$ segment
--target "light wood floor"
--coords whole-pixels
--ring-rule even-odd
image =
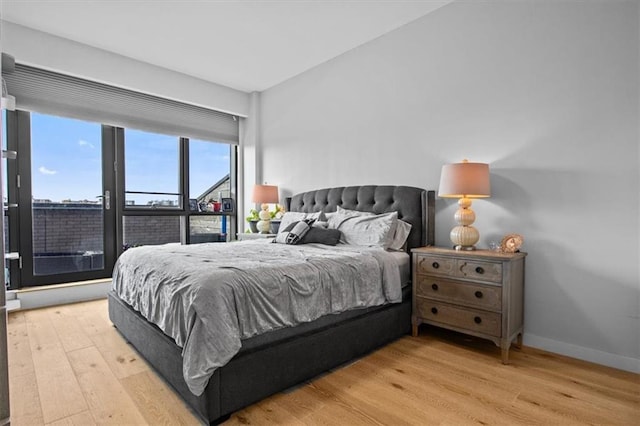
[[[292,390],[276,395],[235,414],[226,424],[358,425],[363,424],[385,425],[534,424],[600,424],[637,425],[640,418],[640,376],[527,348],[512,352],[512,364],[506,367],[499,362],[499,351],[492,343],[430,328],[423,328],[418,339],[407,336],[368,356]],[[9,314],[9,364],[12,425],[77,425],[108,424],[195,425],[200,423],[181,401],[120,336],[108,320],[106,299],[91,302],[13,313]]]

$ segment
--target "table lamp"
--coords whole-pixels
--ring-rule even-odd
[[[268,210],[270,203],[277,203],[279,200],[278,191],[278,187],[274,185],[268,185],[255,185],[253,189],[252,201],[261,204],[261,210],[259,214],[260,221],[256,225],[259,232],[264,234],[269,233],[271,216]]]
[[[442,167],[438,196],[444,198],[459,198],[458,204],[459,208],[456,212],[454,217],[458,225],[451,230],[450,237],[456,250],[475,250],[475,244],[479,239],[479,233],[475,227],[471,226],[475,220],[475,214],[471,208],[472,198],[485,198],[490,196],[490,189],[489,166],[483,163],[471,163],[465,159],[461,163],[447,164]]]

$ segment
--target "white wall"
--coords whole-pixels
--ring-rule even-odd
[[[322,187],[364,184],[402,184],[437,189],[441,164],[467,159],[491,163],[493,198],[473,202],[483,247],[512,231],[524,234],[527,253],[525,344],[625,369],[640,371],[639,256],[639,127],[638,2],[619,2],[456,2],[262,93],[261,101],[262,179],[281,186],[284,195]],[[454,224],[455,200],[438,199],[436,244],[449,247],[448,233]]]
[[[243,92],[116,54],[9,22],[0,21],[0,35],[2,42],[3,51],[14,56],[18,62],[43,68],[120,87],[242,116],[247,116],[249,109],[249,94]]]

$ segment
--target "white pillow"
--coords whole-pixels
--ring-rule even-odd
[[[285,212],[281,219],[278,234],[282,233],[291,223],[297,222],[306,219],[314,219],[317,221],[324,217],[325,221],[321,221],[322,224],[326,222],[326,216],[332,215],[329,212],[329,214],[321,212],[308,213],[302,212]],[[319,224],[318,226],[323,226]]]
[[[341,242],[352,245],[381,247],[386,249],[390,246],[397,226],[397,212],[384,213],[379,215],[371,214],[354,214],[343,209],[336,214],[331,216],[328,221],[329,228],[340,230],[342,234],[341,238]]]
[[[370,216],[375,215],[375,213],[346,209],[339,206],[337,206],[337,214],[350,214],[360,216]]]
[[[307,213],[301,212],[285,212],[281,219],[280,225],[278,230],[278,234],[281,234],[291,223],[297,222],[306,218]]]
[[[393,250],[402,251],[406,247],[404,247],[411,230],[412,225],[402,220],[398,219],[396,228],[395,233],[389,246],[389,250]]]
[[[391,242],[389,244],[388,249],[400,251],[404,250],[404,246],[409,235],[412,225],[399,219],[398,219]],[[345,209],[339,206],[338,205],[337,210],[338,214],[348,215],[365,216],[371,216],[375,213]]]

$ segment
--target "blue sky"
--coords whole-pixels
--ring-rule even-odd
[[[32,185],[34,198],[60,201],[65,199],[80,200],[94,200],[102,193],[101,138],[101,125],[77,120],[32,113]],[[125,171],[126,189],[130,191],[179,192],[178,137],[160,135],[129,129],[125,129]],[[190,140],[190,185],[191,197],[195,198],[228,173],[230,148],[227,144]],[[151,196],[156,199],[162,196]]]

